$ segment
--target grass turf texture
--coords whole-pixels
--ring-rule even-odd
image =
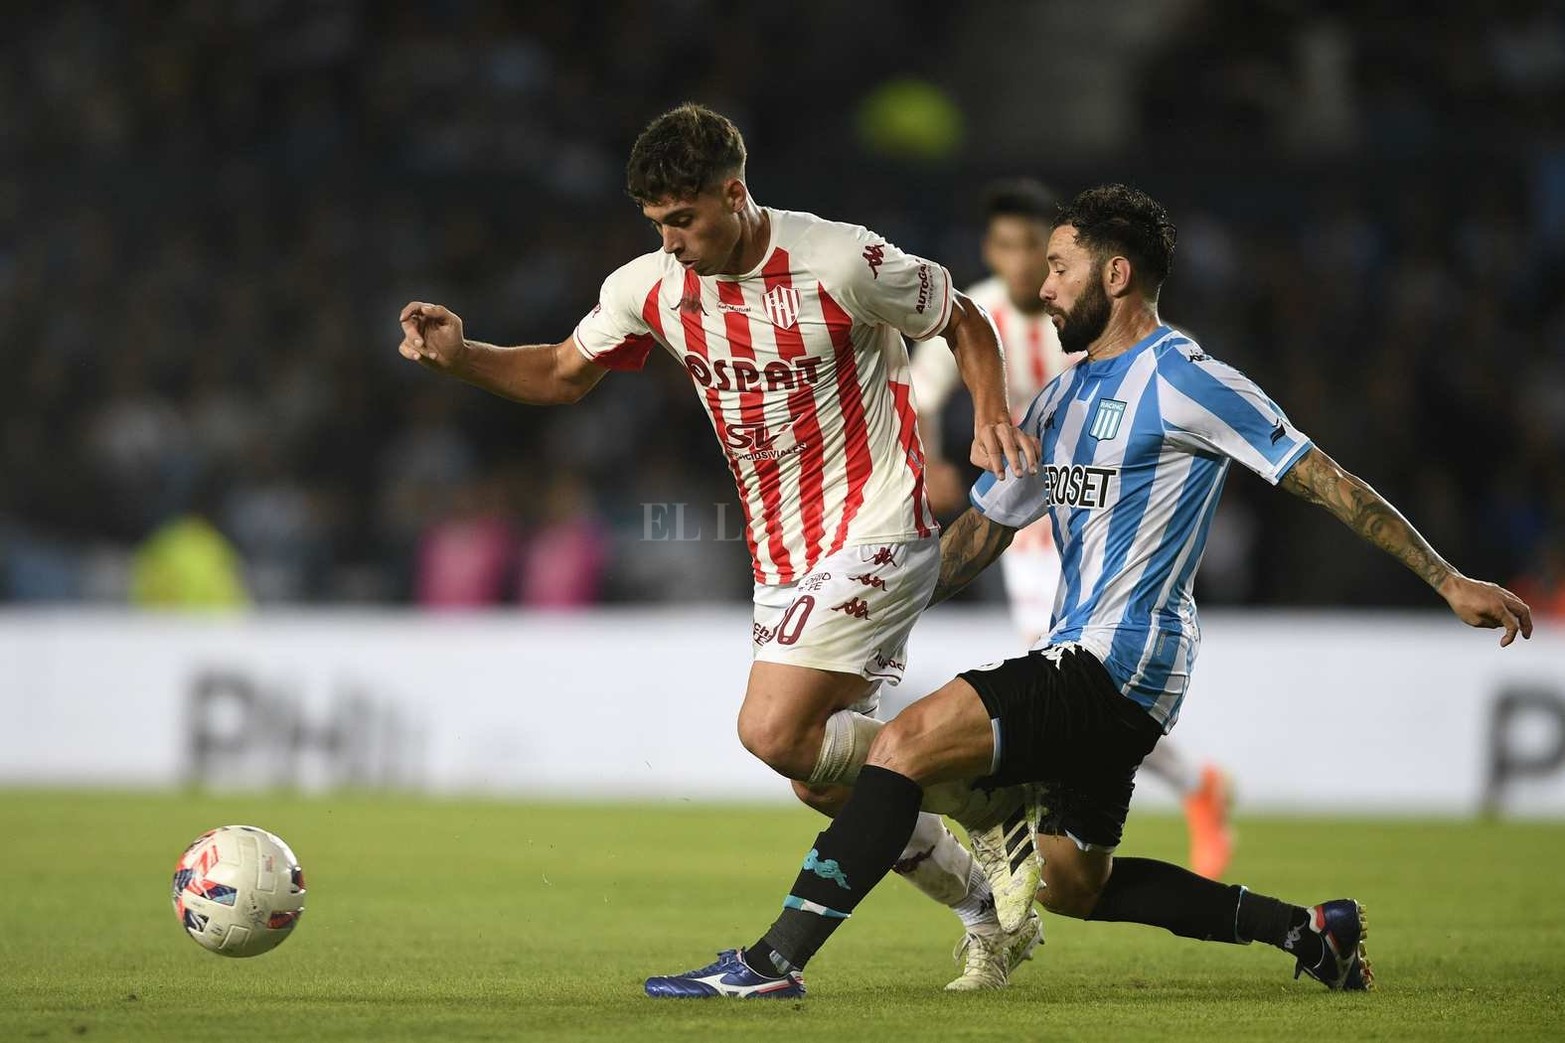
[[[1559,1039],[1565,1028],[1565,908],[1559,890],[1565,831],[1559,824],[1241,819],[1242,843],[1230,876],[1266,892],[1305,902],[1352,894],[1370,909],[1370,951],[1382,990],[1370,995],[1331,994],[1312,980],[1291,981],[1291,961],[1270,947],[1190,943],[1150,928],[1047,919],[1048,943],[1003,994],[946,995],[957,921],[895,880],[878,889],[808,970],[810,997],[802,1001],[651,1001],[641,994],[641,978],[709,963],[716,948],[748,943],[770,922],[819,821],[803,809],[674,805],[601,807],[377,799],[0,792],[0,1039],[332,1039],[763,1040],[1196,1039]],[[303,860],[310,889],[307,913],[295,935],[273,953],[245,961],[215,957],[184,937],[167,900],[172,864],[186,843],[207,827],[242,821],[279,832]],[[1133,815],[1123,852],[1180,858],[1183,825],[1175,819]]]

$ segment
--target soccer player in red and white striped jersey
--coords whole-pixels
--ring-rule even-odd
[[[1076,360],[1065,354],[1039,293],[1048,274],[1047,247],[1056,207],[1051,192],[1037,180],[1021,178],[994,183],[985,194],[982,255],[990,276],[967,290],[968,296],[991,314],[1004,348],[1011,405],[1019,422],[1037,393]],[[1233,853],[1234,835],[1229,819],[1231,798],[1228,774],[1210,762],[1197,767],[1173,740],[1164,739],[1141,765],[1172,788],[1183,804],[1189,832],[1191,869],[1214,880],[1222,875]],[[1050,631],[1060,575],[1060,558],[1047,517],[1020,530],[1000,560],[1013,624],[1027,646]],[[936,338],[919,345],[911,360],[921,431],[929,448],[927,484],[936,510],[953,512],[966,502],[967,482],[941,453],[940,414],[961,382],[950,351]]]
[[[929,507],[905,340],[943,337],[976,406],[972,462],[999,475],[1035,469],[1037,446],[1014,427],[996,333],[984,311],[953,287],[943,266],[905,252],[863,227],[757,205],[746,188],[744,143],[731,121],[701,106],[686,104],[654,120],[635,143],[628,167],[628,190],[661,237],[661,249],[635,258],[605,279],[597,305],[562,343],[503,348],[464,339],[460,318],[439,305],[413,302],[402,310],[403,356],[517,401],[536,404],[575,402],[611,370],[639,370],[656,347],[670,353],[687,372],[730,466],[744,510],[756,585],[752,670],[738,721],[741,742],[793,784],[800,799],[829,814],[841,805],[881,723],[872,718],[882,680],[898,681],[906,666],[906,637],[928,600],[938,574],[938,526]],[[998,931],[984,874],[933,814],[925,814],[911,837],[902,863],[911,882],[958,911],[969,931],[967,966],[953,988],[997,987],[1037,941],[1036,920],[1009,934]],[[966,826],[997,828],[1005,800],[964,790]]]

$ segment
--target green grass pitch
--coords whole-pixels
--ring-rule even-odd
[[[239,797],[3,791],[0,796],[0,1039],[429,1040],[439,1039],[848,1041],[981,1040],[1522,1039],[1565,1038],[1565,826],[1553,824],[1240,818],[1241,844],[1231,878],[1301,902],[1352,894],[1368,906],[1378,993],[1333,995],[1312,981],[1291,981],[1291,961],[1269,947],[1198,944],[1143,927],[1046,921],[1047,944],[1004,993],[945,995],[957,921],[893,879],[878,890],[809,968],[806,1001],[648,1001],[640,978],[708,963],[715,948],[748,943],[769,923],[820,820],[801,808],[674,805],[574,806],[339,797]],[[168,904],[171,866],[184,845],[203,829],[234,821],[261,825],[287,838],[306,868],[308,911],[295,935],[274,953],[245,961],[214,957],[184,937]],[[1173,818],[1133,815],[1123,852],[1180,858],[1183,827]]]

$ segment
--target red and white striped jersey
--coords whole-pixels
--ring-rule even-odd
[[[712,423],[738,487],[757,583],[786,585],[803,577],[823,556],[849,545],[910,540],[939,532],[924,491],[924,456],[917,432],[907,348],[901,336],[924,340],[945,329],[953,303],[949,274],[942,266],[904,252],[864,228],[768,207],[772,240],[759,266],[739,276],[701,277],[661,251],[640,256],[606,278],[597,307],[577,326],[573,338],[585,357],[612,369],[641,369],[656,341],[687,369]]]
[[[995,323],[1006,359],[1008,397],[1016,423],[1020,422],[1031,402],[1049,381],[1069,367],[1071,361],[1061,348],[1056,329],[1045,312],[1030,313],[1019,311],[1012,302],[1002,280],[992,277],[972,286],[966,294],[989,312]],[[920,410],[927,418],[938,414],[961,382],[954,356],[945,341],[937,338],[920,345],[914,354],[912,363],[915,394]]]

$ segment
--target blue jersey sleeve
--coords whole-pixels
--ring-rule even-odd
[[[1171,351],[1160,360],[1158,377],[1161,410],[1165,432],[1171,441],[1193,451],[1216,454],[1234,459],[1274,485],[1312,445],[1311,440],[1292,425],[1284,413],[1254,382],[1234,368],[1205,355],[1192,345],[1189,350]]]

